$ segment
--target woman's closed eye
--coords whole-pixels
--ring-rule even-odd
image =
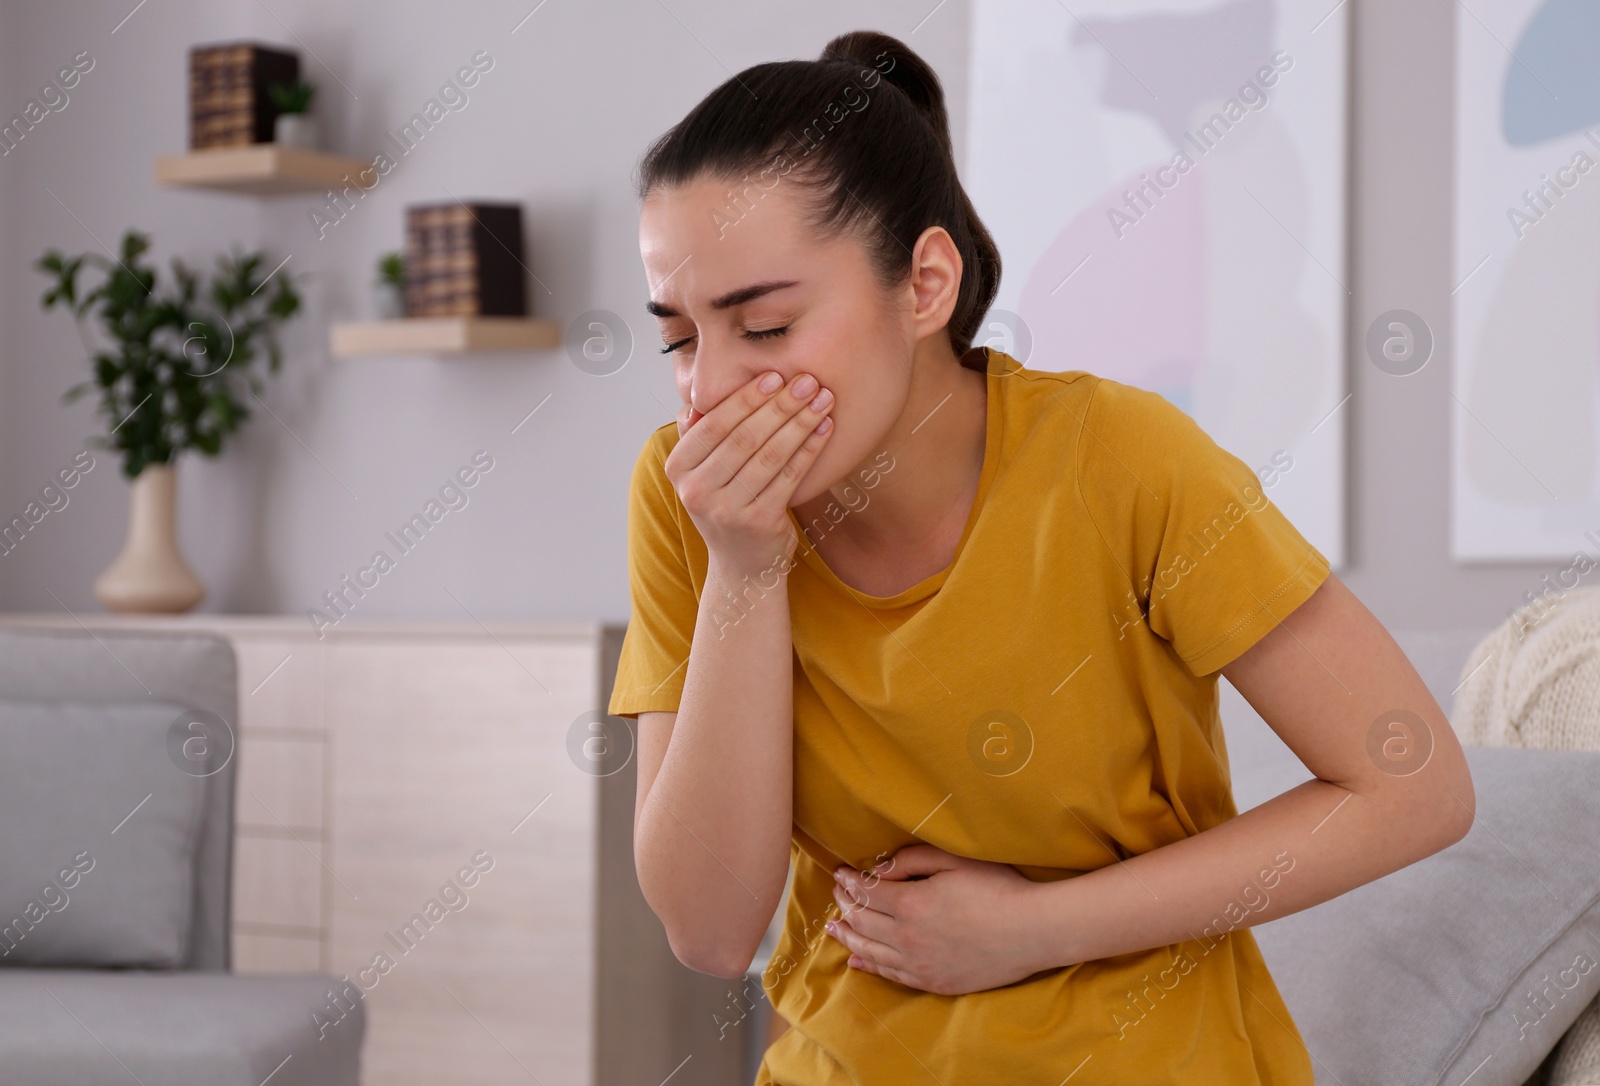
[[[744,338],[751,340],[767,339],[784,335],[788,330],[788,325],[776,328],[760,330],[748,330],[743,333]],[[677,350],[695,338],[691,336],[668,345],[662,348],[660,353],[666,354]]]

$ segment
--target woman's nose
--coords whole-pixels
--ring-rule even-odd
[[[738,383],[722,379],[712,380],[697,380],[690,385],[689,404],[693,409],[703,415],[708,413],[725,398],[739,387]]]

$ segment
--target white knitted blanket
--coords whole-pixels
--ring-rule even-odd
[[[1480,642],[1462,668],[1450,720],[1463,745],[1600,751],[1600,587],[1581,587],[1558,596],[1550,593],[1516,612]],[[1600,1082],[1600,1002],[1588,1006],[1558,1044],[1552,1058],[1526,1086],[1591,1086]]]

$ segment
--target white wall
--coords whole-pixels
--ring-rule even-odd
[[[59,393],[88,374],[86,353],[66,313],[37,309],[44,280],[30,266],[43,249],[112,247],[130,224],[150,231],[161,268],[172,253],[203,264],[231,244],[267,247],[301,277],[307,308],[287,337],[287,361],[237,442],[214,461],[195,456],[180,461],[180,524],[185,553],[211,593],[200,609],[302,613],[388,543],[383,534],[412,515],[480,448],[494,457],[494,469],[354,607],[358,616],[627,618],[626,483],[647,432],[672,417],[676,396],[646,301],[630,175],[645,147],[731,72],[765,60],[815,56],[834,33],[871,26],[906,39],[951,79],[957,129],[963,121],[965,6],[954,0],[914,30],[934,5],[918,0],[877,4],[866,18],[845,2],[733,6],[702,0],[584,4],[550,0],[516,29],[538,0],[464,4],[223,0],[162,0],[142,6],[113,33],[137,2],[72,6],[38,1],[4,6],[2,110],[10,113],[66,59],[87,48],[97,61],[62,112],[53,114],[0,163],[0,301],[6,335],[0,338],[0,516],[7,521],[105,425],[93,414],[93,396],[63,407]],[[374,256],[401,245],[403,205],[451,197],[518,200],[524,208],[534,313],[565,323],[589,308],[624,314],[636,334],[633,361],[609,378],[581,373],[561,351],[506,357],[329,359],[328,322],[367,316]],[[494,59],[461,112],[451,113],[320,240],[308,212],[326,201],[298,196],[261,201],[154,186],[153,158],[186,147],[186,54],[191,43],[246,38],[294,46],[316,84],[328,146],[369,158],[476,51]],[[98,610],[91,581],[116,555],[126,532],[127,488],[114,458],[96,451],[97,466],[13,553],[0,558],[0,608]],[[513,435],[510,431],[548,395],[543,407]]]
[[[78,50],[97,58],[72,100],[0,165],[0,518],[8,519],[102,427],[87,399],[63,408],[59,393],[87,372],[84,351],[65,314],[37,311],[41,279],[29,266],[45,247],[84,251],[136,224],[154,233],[157,255],[203,260],[230,243],[268,246],[301,275],[309,309],[288,337],[289,355],[260,412],[218,462],[191,457],[180,466],[183,546],[211,593],[202,609],[302,613],[385,542],[383,533],[413,513],[479,448],[492,453],[497,466],[356,608],[359,615],[467,618],[626,617],[625,514],[627,473],[648,430],[669,419],[674,398],[668,366],[653,353],[630,172],[646,145],[731,72],[764,60],[814,56],[831,35],[870,26],[909,40],[946,78],[959,152],[965,132],[967,8],[961,0],[875,3],[870,18],[842,0],[779,6],[692,0],[549,0],[513,34],[537,0],[462,4],[225,0],[148,2],[113,34],[136,0],[95,6],[31,1],[0,7],[0,113],[19,109],[36,84]],[[1342,576],[1393,629],[1493,625],[1538,585],[1544,566],[1457,567],[1447,556],[1454,18],[1450,1],[1354,2],[1351,244],[1351,567]],[[328,321],[367,315],[371,259],[400,243],[402,206],[450,195],[520,200],[526,216],[535,313],[563,322],[592,307],[626,315],[641,349],[618,375],[590,378],[557,353],[513,357],[328,359]],[[156,188],[150,180],[153,157],[185,147],[185,56],[190,43],[251,37],[296,46],[319,93],[332,147],[369,154],[476,50],[496,58],[464,110],[450,116],[321,241],[308,223],[309,197],[262,202]],[[0,559],[0,608],[97,610],[90,586],[124,539],[127,498],[115,461],[101,455],[96,469],[15,553]],[[1367,322],[1391,307],[1420,312],[1439,335],[1435,361],[1411,378],[1388,378],[1359,355]],[[548,394],[550,400],[514,436],[508,431]]]

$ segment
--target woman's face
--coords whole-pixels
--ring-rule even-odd
[[[789,501],[791,508],[816,497],[881,451],[881,443],[905,407],[910,387],[914,341],[910,309],[877,285],[864,247],[852,233],[820,241],[801,223],[797,183],[782,178],[770,189],[747,187],[739,205],[730,201],[730,182],[704,178],[677,188],[652,192],[641,208],[640,248],[664,346],[682,344],[668,354],[681,399],[703,415],[739,388],[770,369],[789,379],[807,372],[834,394],[834,432]],[[734,293],[772,285],[741,301]]]

